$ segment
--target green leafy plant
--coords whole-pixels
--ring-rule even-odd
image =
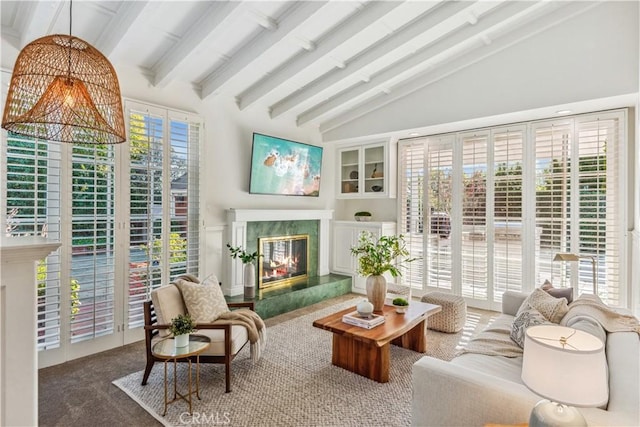
[[[247,264],[256,261],[259,256],[260,256],[257,251],[252,253],[247,252],[239,246],[237,247],[232,247],[228,242],[226,246],[227,246],[230,252],[232,258],[237,259],[235,258],[240,258],[243,264]]]
[[[354,214],[354,216],[359,217],[369,217],[373,215],[369,212],[365,211],[359,211]]]
[[[171,324],[169,329],[174,336],[188,334],[195,331],[195,323],[188,313],[184,315],[181,314],[176,317],[172,319]]]
[[[416,260],[419,258],[408,258],[409,252],[406,248],[404,237],[400,235],[383,236],[376,238],[370,231],[361,231],[359,238],[358,245],[351,247],[351,254],[358,257],[358,273],[363,276],[376,275],[381,275],[388,271],[393,277],[397,277],[401,275],[400,268],[405,264]]]
[[[404,298],[399,297],[394,299],[393,298],[392,304],[395,306],[407,306],[409,305],[408,301]]]

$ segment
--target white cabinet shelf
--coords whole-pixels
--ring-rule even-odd
[[[396,183],[395,172],[396,145],[388,142],[379,142],[359,145],[342,146],[337,148],[337,157],[340,163],[338,173],[336,197],[344,199],[351,198],[395,198],[396,194],[395,183]]]
[[[348,275],[352,276],[352,291],[359,293],[366,293],[366,278],[358,275],[356,271],[358,263],[358,259],[351,254],[351,247],[357,244],[360,233],[365,230],[371,232],[376,238],[385,235],[392,235],[396,233],[396,222],[368,222],[346,221],[333,221],[332,226],[332,244],[331,271],[335,273]]]

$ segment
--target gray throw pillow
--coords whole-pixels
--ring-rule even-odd
[[[534,308],[530,308],[525,310],[521,310],[513,322],[511,330],[510,337],[520,347],[524,349],[525,333],[527,328],[531,326],[543,324],[550,324],[551,322],[546,319],[539,311]]]
[[[545,280],[544,284],[540,288],[546,292],[550,295],[556,298],[565,298],[569,305],[573,300],[573,287],[565,288],[557,288],[553,287],[553,286],[549,280]]]

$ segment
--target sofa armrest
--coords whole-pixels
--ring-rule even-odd
[[[529,391],[524,385],[486,374],[455,364],[426,356],[414,364],[412,370],[412,426],[482,426],[487,423],[508,424],[524,423],[528,421],[532,408],[541,398]]]
[[[515,316],[518,310],[522,304],[529,294],[521,292],[513,291],[505,291],[502,295],[502,313],[511,315]]]

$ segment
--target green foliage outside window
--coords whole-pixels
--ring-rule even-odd
[[[185,262],[187,261],[187,240],[181,237],[179,233],[170,233],[169,244],[170,262],[171,264]],[[162,239],[154,238],[150,244],[143,244],[139,246],[143,249],[147,255],[148,259],[159,262],[161,260],[162,246]]]
[[[44,298],[46,295],[46,287],[47,267],[46,260],[39,260],[37,267],[37,292],[39,298]],[[71,278],[70,292],[71,306],[71,320],[75,319],[75,315],[79,313],[81,302],[79,297],[80,285],[78,281],[74,278]]]

